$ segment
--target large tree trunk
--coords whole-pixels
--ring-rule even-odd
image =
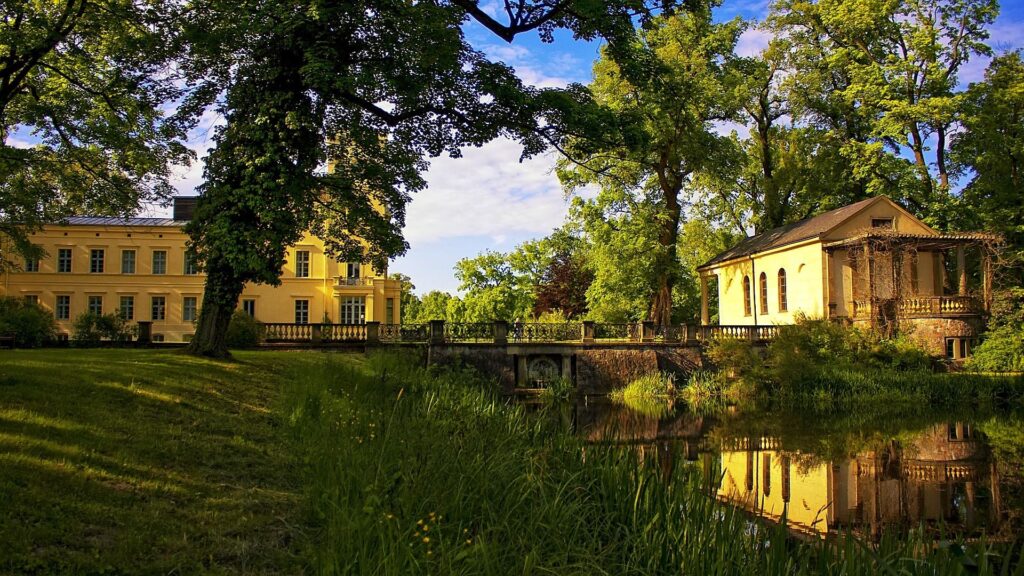
[[[919,208],[923,208],[932,198],[933,185],[931,175],[929,171],[924,153],[924,142],[919,128],[916,123],[910,123],[909,130],[911,138],[911,147],[914,153],[915,163],[918,172],[924,189],[924,198],[918,200]]]
[[[661,223],[662,228],[659,234],[659,244],[661,248],[661,257],[656,270],[656,286],[648,316],[649,320],[659,325],[670,325],[672,314],[672,291],[678,275],[677,247],[681,208],[678,197],[682,184],[682,177],[674,174],[668,175],[659,171],[659,179],[663,193],[665,205],[665,216]]]
[[[226,338],[229,324],[245,283],[236,279],[229,266],[220,259],[211,259],[206,265],[207,279],[205,284],[203,302],[196,332],[187,350],[190,354],[218,358],[229,358]]]

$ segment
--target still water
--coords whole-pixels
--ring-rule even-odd
[[[821,536],[839,531],[853,531],[872,538],[884,530],[922,528],[969,537],[1012,538],[1024,527],[1024,473],[1020,456],[1024,455],[1024,420],[1018,415],[969,412],[942,415],[913,411],[831,413],[814,411],[788,412],[730,408],[710,414],[691,413],[683,404],[641,412],[591,396],[561,409],[559,417],[589,442],[627,446],[670,473],[679,465],[700,467],[717,498],[774,522],[785,516],[788,527],[798,533]]]

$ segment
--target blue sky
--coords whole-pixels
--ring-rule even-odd
[[[457,291],[452,267],[461,258],[473,256],[485,250],[508,251],[521,242],[546,235],[563,222],[568,206],[552,168],[556,157],[550,153],[519,163],[521,147],[511,140],[499,139],[479,148],[464,149],[463,159],[435,158],[426,176],[428,189],[416,194],[409,206],[405,234],[411,246],[409,252],[392,263],[390,270],[411,276],[419,294],[432,290]],[[553,44],[544,44],[534,35],[523,36],[509,45],[476,25],[467,27],[468,40],[491,57],[509,63],[526,83],[544,87],[563,86],[571,82],[587,83],[591,78],[591,67],[598,54],[598,43],[574,42],[569,34],[558,34]],[[1024,1],[1006,2],[991,32],[990,45],[998,52],[1024,47]],[[737,16],[756,20],[764,17],[768,2],[750,0],[726,1],[716,11],[716,18],[724,20]],[[213,129],[222,119],[210,112],[193,132],[190,145],[202,156],[209,147]],[[182,194],[191,194],[201,180],[202,161],[176,171],[176,186]],[[736,50],[743,55],[754,55],[767,44],[770,35],[753,27],[743,34]],[[981,80],[988,59],[975,59],[961,71],[963,83]],[[152,208],[148,212],[155,215],[167,214],[166,209]]]

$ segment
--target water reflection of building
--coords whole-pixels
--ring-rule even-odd
[[[983,526],[994,528],[999,526],[1001,511],[997,471],[983,444],[975,439],[969,426],[955,423],[932,427],[912,441],[905,443],[891,442],[885,446],[842,461],[825,462],[786,451],[778,440],[768,438],[727,440],[722,445],[719,497],[743,508],[775,520],[785,517],[793,528],[809,532],[824,533],[836,528],[849,528],[877,534],[882,525],[944,522],[948,525],[957,525],[969,532]]]

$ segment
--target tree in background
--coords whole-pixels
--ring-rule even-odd
[[[1003,233],[1007,243],[1003,282],[1009,285],[1024,286],[1024,177],[1024,66],[1019,51],[994,58],[986,71],[984,81],[971,85],[966,95],[963,117],[963,130],[953,138],[952,155],[959,170],[969,175],[970,179],[962,191],[958,224],[964,228],[976,228]]]
[[[555,254],[543,272],[535,289],[533,315],[539,317],[547,313],[560,313],[568,320],[580,319],[586,316],[588,310],[586,296],[588,290],[594,279],[594,272],[588,268],[583,255],[563,249]]]
[[[677,249],[687,190],[694,175],[714,164],[724,147],[723,138],[713,132],[713,122],[735,118],[738,107],[732,96],[737,79],[732,50],[743,27],[739,21],[712,24],[710,6],[687,13],[661,17],[637,32],[632,53],[625,58],[604,49],[594,68],[594,80],[589,88],[596,102],[614,113],[615,126],[600,137],[574,137],[563,148],[565,159],[560,162],[558,174],[568,193],[594,183],[601,189],[595,200],[577,203],[576,215],[592,241],[590,257],[596,275],[588,300],[593,312],[610,319],[609,310],[625,310],[641,296],[646,301],[645,310],[633,309],[626,313],[666,325],[673,321],[673,296],[680,274]]]
[[[0,3],[0,234],[12,240],[0,245],[0,270],[20,257],[39,258],[39,252],[28,243],[28,235],[43,225],[73,214],[128,215],[138,210],[142,202],[167,198],[174,191],[169,181],[172,164],[188,164],[194,155],[182,144],[197,114],[191,92],[171,64],[180,54],[180,4],[162,0],[139,3],[128,0],[65,0],[49,1],[11,0]],[[177,102],[177,110],[168,115],[163,109]]]
[[[957,92],[959,70],[974,56],[989,54],[987,28],[999,13],[996,0],[906,0],[887,2],[868,0],[819,0],[815,2],[784,0],[773,4],[770,20],[775,30],[789,39],[794,72],[792,95],[795,112],[801,120],[827,129],[844,140],[843,153],[852,168],[852,180],[861,183],[867,196],[888,190],[929,223],[944,229],[952,219],[950,192],[949,136],[955,129],[963,97]],[[907,163],[898,155],[906,148],[914,159]]]
[[[523,143],[526,156],[540,152],[557,134],[537,121],[542,117],[556,127],[584,95],[579,89],[541,90],[524,87],[508,66],[490,61],[464,39],[463,23],[471,18],[506,41],[533,30],[548,42],[557,28],[569,29],[579,39],[605,38],[615,52],[622,39],[632,37],[634,22],[649,22],[652,6],[634,0],[598,3],[579,0],[507,3],[508,23],[499,22],[471,0],[436,2],[322,0],[318,2],[200,0],[191,12],[196,40],[190,66],[198,81],[227,89],[222,110],[229,123],[218,132],[202,189],[203,197],[190,229],[192,251],[208,272],[198,330],[188,349],[197,355],[226,356],[223,335],[245,282],[277,284],[286,248],[306,229],[323,239],[332,257],[384,267],[387,259],[406,251],[401,232],[409,194],[423,188],[424,159],[445,153],[458,157],[460,148],[507,135]],[[333,172],[323,176],[316,171],[328,157],[335,160]],[[674,2],[656,2],[658,10],[672,10]]]

